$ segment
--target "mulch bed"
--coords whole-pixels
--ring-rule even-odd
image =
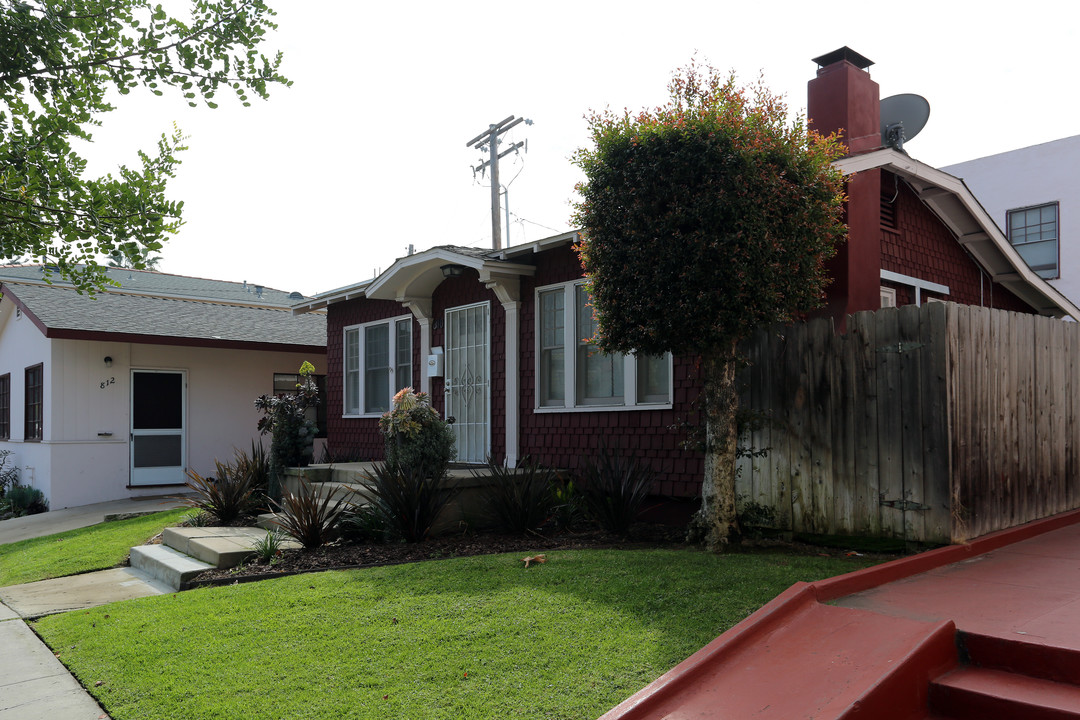
[[[520,553],[523,558],[550,551],[591,548],[639,549],[665,547],[689,547],[685,541],[685,528],[662,525],[637,524],[628,537],[595,530],[557,534],[508,535],[491,533],[474,533],[436,537],[418,543],[358,544],[335,542],[312,551],[300,550],[285,551],[270,565],[256,559],[232,569],[214,569],[203,572],[190,583],[190,587],[246,582],[309,572],[371,567],[449,558],[502,553]],[[796,554],[810,554],[843,557],[850,551],[777,541],[768,541],[763,543],[744,543],[744,547],[769,547]],[[882,562],[895,556],[881,555]]]

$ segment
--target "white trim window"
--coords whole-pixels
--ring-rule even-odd
[[[344,416],[378,416],[390,409],[394,394],[402,388],[412,386],[413,381],[412,362],[412,316],[403,316],[344,328]]]
[[[536,293],[537,378],[536,407],[539,411],[559,410],[610,410],[670,406],[672,395],[672,359],[669,352],[657,357],[602,353],[589,339],[595,334],[596,326],[589,296],[583,282],[579,281],[539,288]]]

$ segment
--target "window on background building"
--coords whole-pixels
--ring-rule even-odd
[[[1042,278],[1051,279],[1060,277],[1058,261],[1059,224],[1058,219],[1059,207],[1057,202],[1007,211],[1007,230],[1009,240],[1032,270]]]
[[[588,293],[583,284],[579,282],[541,289],[537,294],[537,346],[538,380],[537,405],[541,408],[583,408],[630,407],[669,404],[671,400],[671,354],[656,357],[602,353],[589,339],[595,334],[596,324]],[[567,348],[573,349],[568,357]]]
[[[31,441],[36,440],[40,441],[43,437],[43,365],[39,364],[25,369],[25,396],[24,419],[24,440]]]
[[[408,316],[346,328],[344,340],[345,392],[344,415],[369,415],[380,414],[388,410],[397,391],[413,384],[412,359],[412,317]]]
[[[10,439],[10,374],[6,374],[0,375],[0,439]]]
[[[312,375],[318,394],[319,401],[317,406],[313,408],[309,407],[306,411],[306,417],[316,423],[317,432],[315,438],[327,438],[327,414],[326,375]],[[273,394],[294,394],[298,392],[298,386],[301,381],[301,375],[294,373],[273,373]]]

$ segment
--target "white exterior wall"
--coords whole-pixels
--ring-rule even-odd
[[[1080,304],[1080,174],[1075,169],[1080,166],[1080,135],[961,163],[940,169],[962,179],[998,225],[1007,233],[1006,215],[1009,210],[1055,202],[1059,202],[1059,278],[1047,281],[1075,304]]]
[[[77,340],[53,341],[53,395],[46,421],[53,429],[51,507],[60,508],[142,495],[158,495],[169,490],[161,486],[129,487],[130,388],[132,370],[181,370],[186,372],[186,467],[204,475],[214,475],[214,460],[231,461],[235,449],[249,450],[251,442],[259,439],[254,401],[258,395],[273,393],[273,373],[295,373],[305,359],[325,374],[325,354],[297,353],[98,342]],[[106,355],[113,359],[111,369],[104,365]],[[97,433],[113,433],[109,438]]]
[[[185,370],[188,387],[186,395],[186,466],[202,474],[213,475],[215,458],[226,462],[233,458],[234,448],[249,450],[252,439],[259,440],[254,400],[258,395],[273,393],[273,373],[295,373],[306,359],[323,375],[326,371],[325,354],[149,345],[79,340],[48,340],[28,318],[15,319],[11,301],[0,301],[0,374],[11,373],[11,441],[0,441],[0,449],[14,449],[22,483],[41,488],[55,509],[136,496],[168,494],[169,487],[129,487],[130,390],[132,369]],[[42,442],[23,443],[24,368],[44,362],[44,425]],[[103,360],[112,357],[111,368]]]
[[[43,428],[43,442],[24,442],[25,368],[43,363],[43,376],[47,379],[50,370],[49,342],[26,315],[17,315],[14,303],[6,297],[0,301],[0,375],[10,373],[10,440],[0,440],[0,449],[12,450],[14,463],[19,469],[19,483],[41,489],[48,497],[50,493],[50,455],[49,450],[50,428],[46,423]],[[43,402],[47,413],[50,400],[50,384],[46,379],[44,388]]]
[[[132,345],[128,368],[142,369],[183,370],[187,371],[187,466],[200,474],[213,475],[214,459],[231,460],[235,449],[250,450],[251,439],[258,439],[257,425],[260,415],[253,406],[256,396],[273,393],[273,373],[296,373],[305,359],[314,365],[318,374],[326,374],[326,354],[294,353],[139,345]],[[125,409],[125,423],[129,413]]]

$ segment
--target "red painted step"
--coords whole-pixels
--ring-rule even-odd
[[[1011,720],[1051,720],[1080,719],[1080,687],[1073,685],[987,668],[965,667],[940,677],[930,684],[929,703],[934,717],[946,717],[955,720],[984,720],[988,718],[1007,718]]]
[[[1043,679],[1080,686],[1080,650],[1052,645],[1042,638],[1038,640],[1016,636],[1010,639],[960,631],[957,640],[963,662],[972,666],[1012,672]]]

